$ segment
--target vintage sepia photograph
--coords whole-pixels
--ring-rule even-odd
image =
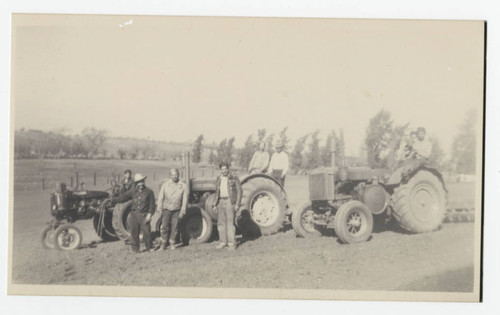
[[[481,290],[481,276],[485,62],[485,21],[159,16],[121,15],[16,14],[12,15],[11,136],[9,218],[8,293],[16,295],[65,295],[228,298],[479,302]]]

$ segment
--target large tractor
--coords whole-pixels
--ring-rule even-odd
[[[253,237],[273,234],[281,230],[290,214],[286,194],[283,187],[272,177],[265,174],[253,174],[240,177],[242,188],[242,196],[240,209],[235,216],[235,223],[240,232],[244,235]],[[217,220],[217,214],[213,211],[212,206],[215,198],[214,193],[216,189],[216,178],[191,178],[189,153],[185,153],[183,161],[184,181],[188,184],[189,196],[187,213],[180,222],[180,239],[184,244],[205,243],[212,237]],[[112,212],[112,224],[116,234],[121,239],[127,239],[130,235],[127,224],[127,217],[130,211],[131,201],[125,203],[117,204]],[[151,229],[154,234],[159,234],[161,227],[161,214],[155,213],[151,221]]]
[[[334,229],[339,240],[343,243],[352,243],[363,242],[369,239],[373,229],[374,221],[384,223],[394,218],[403,229],[412,233],[421,233],[436,230],[442,223],[446,214],[447,191],[441,174],[435,169],[427,166],[424,160],[408,160],[403,162],[401,166],[392,171],[388,169],[372,169],[368,167],[347,167],[345,161],[342,134],[341,132],[338,167],[316,169],[309,174],[309,190],[310,200],[299,207],[294,209],[292,215],[292,225],[298,236],[305,237],[326,234],[329,229]]]

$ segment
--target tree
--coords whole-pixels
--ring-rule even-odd
[[[266,129],[258,129],[258,142],[264,141],[266,134]]]
[[[305,135],[297,140],[293,150],[290,155],[290,168],[297,172],[300,171],[304,162],[303,152],[305,148],[305,143],[307,139],[308,135]]]
[[[93,128],[85,128],[82,132],[83,139],[84,139],[87,145],[88,150],[87,155],[87,157],[92,157],[96,155],[106,139],[106,130],[101,129],[97,129],[92,127]]]
[[[253,135],[249,135],[246,140],[244,146],[239,152],[239,158],[238,162],[240,167],[247,168],[252,158],[254,153],[256,150],[256,145],[254,141],[253,140]]]
[[[324,166],[329,167],[333,165],[331,165],[332,159],[332,151],[336,150],[335,151],[335,157],[336,162],[338,161],[337,154],[339,140],[334,130],[332,130],[328,135],[326,141],[325,146],[321,148],[321,156],[322,162]]]
[[[230,164],[232,163],[234,147],[234,143],[235,139],[233,136],[232,138],[228,139],[227,138],[222,140],[219,144],[218,148],[217,149],[218,162],[226,162]]]
[[[436,137],[429,137],[429,141],[430,141],[432,145],[431,154],[428,161],[429,166],[433,167],[439,170],[442,170],[444,165],[443,164],[444,150],[443,150],[439,141]]]
[[[366,130],[365,144],[366,150],[367,161],[370,167],[375,168],[382,168],[393,167],[395,160],[394,154],[404,133],[408,126],[408,124],[400,125],[393,127],[394,124],[391,118],[391,113],[383,109],[370,119],[369,124]]]
[[[196,140],[195,140],[192,151],[193,151],[192,160],[192,162],[198,164],[201,160],[202,155],[203,151],[203,143],[204,137],[201,133],[201,136],[200,134]]]
[[[217,163],[217,156],[215,155],[213,150],[211,148],[210,153],[208,160],[208,163],[212,165],[216,165]]]
[[[461,174],[475,174],[476,166],[476,135],[477,113],[474,109],[470,109],[464,121],[459,125],[457,133],[453,141],[451,151],[452,155],[451,160],[457,172]]]
[[[117,150],[118,157],[121,159],[124,159],[126,155],[126,153],[125,149],[121,148]]]
[[[311,133],[311,141],[309,145],[309,150],[307,156],[307,161],[306,168],[309,169],[313,169],[318,167],[322,164],[320,151],[318,133],[319,135],[319,130],[315,131],[316,132]]]
[[[281,132],[280,130],[279,136],[284,145],[283,149],[286,153],[287,151],[287,146],[290,140],[286,134],[288,127],[285,127]]]
[[[275,152],[273,144],[274,134],[269,134],[271,135],[268,135],[265,141],[266,143],[266,147],[267,151],[271,157],[274,152]]]

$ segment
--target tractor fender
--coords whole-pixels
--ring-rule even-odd
[[[278,184],[285,194],[286,196],[286,192],[284,188],[279,181],[269,175],[261,173],[257,173],[259,174],[248,174],[240,177],[241,184],[243,184],[254,178],[263,178],[268,179]]]

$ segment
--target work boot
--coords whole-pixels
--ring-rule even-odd
[[[216,249],[221,249],[227,246],[225,243],[219,243],[216,247]]]
[[[228,245],[228,250],[231,251],[232,251],[236,249],[236,246],[231,244]]]

